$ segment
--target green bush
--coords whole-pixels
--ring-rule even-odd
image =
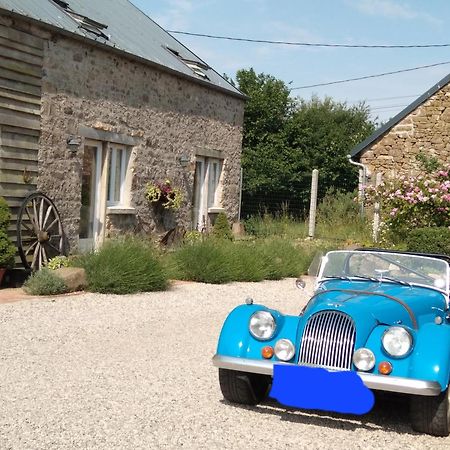
[[[44,268],[34,273],[25,281],[24,286],[24,290],[28,293],[34,295],[53,295],[60,294],[64,293],[68,291],[67,287],[63,279],[62,279],[56,275],[50,270],[46,268]]]
[[[189,245],[186,245],[177,250],[174,255],[175,262],[177,266],[180,278],[193,281],[218,284],[229,282],[233,279],[232,271],[228,261],[226,251],[224,248],[225,243],[215,239],[206,239],[203,241],[195,242]]]
[[[244,242],[229,243],[223,247],[227,263],[232,277],[232,281],[254,282],[265,280],[267,271],[265,261],[258,252],[258,248],[255,242]]]
[[[94,292],[117,294],[125,294],[163,290],[167,288],[168,282],[166,275],[154,249],[144,242],[130,238],[106,242],[99,250],[82,256],[75,260],[74,264],[85,268],[88,285],[87,289]]]
[[[172,265],[168,265],[175,277],[193,281],[218,284],[233,281],[260,281],[266,279],[280,279],[286,277],[295,277],[305,273],[314,255],[315,247],[306,250],[297,248],[290,241],[280,238],[273,239],[248,241],[240,241],[234,242],[225,240],[209,239],[182,247],[173,253],[170,258]],[[175,265],[176,270],[172,270]]]
[[[14,257],[16,252],[16,248],[12,243],[9,237],[5,231],[0,229],[0,268],[8,268],[14,266]]]
[[[219,213],[213,226],[212,235],[217,238],[221,239],[225,239],[232,240],[233,236],[231,228],[225,213]]]
[[[446,227],[431,227],[429,228],[420,228],[410,231],[406,239],[407,247],[408,251],[427,253],[434,253],[450,255],[450,229]]]
[[[2,230],[6,232],[10,223],[11,215],[9,207],[6,201],[3,197],[0,197],[0,230]]]
[[[260,258],[264,261],[265,269],[265,279],[275,280],[287,277],[296,277],[304,273],[309,265],[310,258],[310,252],[295,247],[292,242],[281,238],[275,238],[262,241],[257,244],[257,252]]]
[[[49,269],[54,270],[58,269],[62,267],[68,267],[70,266],[70,262],[69,258],[63,255],[59,255],[50,259],[47,265],[48,270]]]
[[[354,192],[346,192],[330,189],[326,194],[318,206],[316,220],[316,236],[324,239],[348,241],[355,241],[360,243],[371,242],[371,224],[366,218],[362,218],[360,214],[360,206],[354,199],[358,194]]]
[[[8,205],[6,201],[3,197],[0,197],[0,268],[6,268],[13,267],[14,263],[14,258],[16,251],[16,249],[12,242],[7,233],[10,222],[11,216],[10,210]]]

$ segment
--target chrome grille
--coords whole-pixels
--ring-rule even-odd
[[[353,320],[346,314],[341,312],[328,310],[317,313],[310,317],[304,330],[300,350],[299,364],[311,365],[334,369],[339,369],[350,370],[351,368],[356,332]]]

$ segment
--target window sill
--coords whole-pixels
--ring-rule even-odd
[[[208,208],[208,214],[218,214],[226,211],[225,210],[225,209],[221,207],[212,207]]]
[[[131,214],[135,214],[136,211],[134,207],[114,206],[109,206],[111,207],[107,207],[107,212],[106,210],[107,215],[121,214],[122,215]]]

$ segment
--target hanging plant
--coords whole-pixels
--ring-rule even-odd
[[[146,188],[146,193],[145,195],[148,201],[155,204],[160,203],[164,208],[169,209],[178,209],[181,207],[184,197],[182,191],[178,188],[173,186],[170,180],[167,179],[163,182],[147,183]]]

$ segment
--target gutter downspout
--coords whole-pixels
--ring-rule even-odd
[[[360,213],[361,217],[364,217],[364,206],[365,192],[365,188],[367,181],[369,171],[365,165],[359,162],[352,160],[352,156],[348,153],[347,157],[350,163],[351,164],[359,167],[359,184],[358,188],[360,200]]]

